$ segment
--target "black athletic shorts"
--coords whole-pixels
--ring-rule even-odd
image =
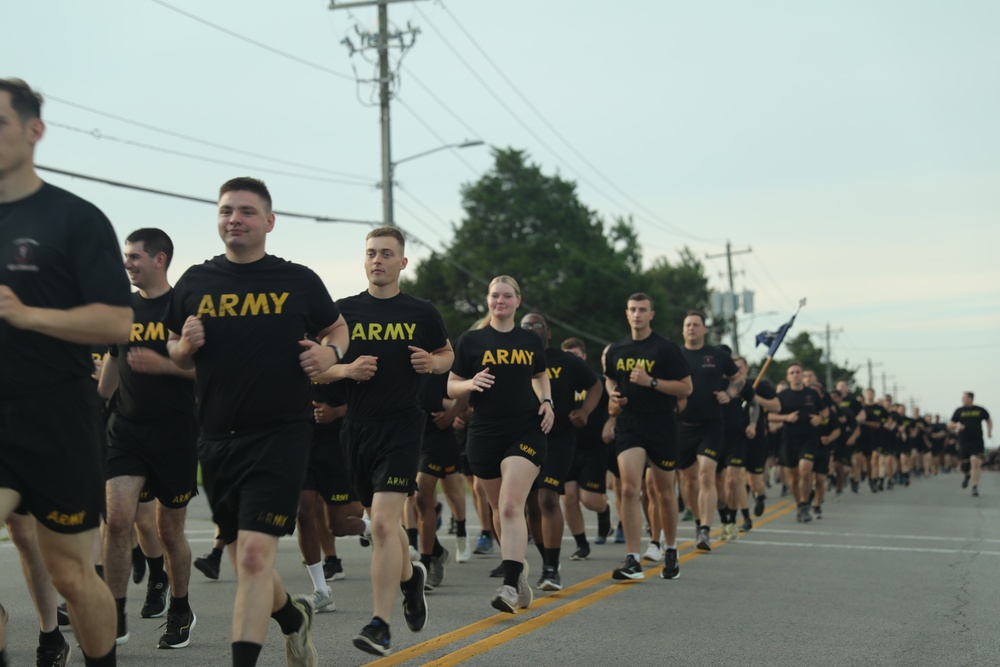
[[[22,497],[17,512],[33,514],[42,525],[56,533],[73,534],[97,528],[104,508],[104,465],[103,426],[99,401],[93,381],[88,377],[50,388],[42,395],[0,399],[0,487],[14,490]]]
[[[813,468],[813,472],[816,474],[829,474],[832,449],[832,445],[825,445],[820,444],[818,450],[814,455]]]
[[[147,422],[134,421],[113,413],[108,423],[107,477],[132,476],[147,478],[141,500],[149,501],[155,498],[165,507],[176,509],[185,507],[193,496],[197,495],[197,450],[198,428],[196,416],[192,413],[167,419]]]
[[[512,419],[500,421],[477,419],[474,415],[468,428],[466,451],[472,473],[482,479],[495,479],[500,477],[500,465],[503,459],[512,456],[519,456],[527,459],[540,468],[545,459],[547,447],[547,438],[540,428],[540,417],[536,412],[532,412],[519,419]]]
[[[748,448],[747,439],[744,431],[724,431],[724,444],[721,462],[723,466],[728,467],[747,468],[747,452]]]
[[[615,439],[614,443],[616,455],[638,446],[645,449],[649,461],[662,470],[671,471],[677,469],[679,448],[676,423],[672,416],[665,416],[657,414],[637,414],[624,412],[617,417],[615,428]]]
[[[724,431],[724,426],[721,420],[694,425],[681,423],[677,430],[679,444],[678,467],[683,470],[697,463],[697,456],[705,456],[712,459],[718,463],[723,461]]]
[[[975,441],[960,441],[959,445],[960,457],[963,460],[969,459],[972,456],[983,458],[985,450],[983,440],[979,440]]]
[[[346,457],[340,437],[340,428],[326,428],[313,426],[309,459],[302,491],[315,491],[328,506],[346,505],[357,500],[348,470]]]
[[[280,424],[242,434],[222,437],[200,437],[198,443],[204,488],[221,538],[228,544],[235,541],[240,530],[255,531],[279,537],[293,533],[296,521],[296,514],[307,465],[310,445],[310,423],[304,421]]]
[[[607,470],[616,478],[620,479],[621,476],[617,458],[617,446],[616,441],[614,438],[607,448]]]
[[[346,416],[341,431],[341,437],[347,457],[349,474],[358,497],[364,507],[371,507],[375,492],[393,492],[411,495],[416,488],[416,476],[420,453],[421,442],[424,433],[425,415],[421,409],[412,407],[390,415],[368,418]]]
[[[453,428],[449,427],[443,430],[433,428],[425,430],[421,446],[418,467],[418,472],[430,475],[442,479],[449,475],[461,471],[461,461],[458,442]]]
[[[581,490],[602,494],[606,493],[606,484],[609,455],[609,448],[601,441],[595,444],[582,444],[578,441],[572,464],[566,480],[576,482]],[[614,448],[610,448],[612,453]]]
[[[814,435],[800,436],[790,436],[786,433],[782,443],[782,451],[779,460],[781,466],[794,468],[798,466],[799,460],[804,459],[815,462],[819,447],[818,436]]]
[[[559,434],[553,435],[549,433],[547,440],[546,455],[540,473],[536,479],[534,486],[538,488],[546,488],[557,492],[561,495],[565,494],[565,483],[569,478],[569,473],[574,461],[576,450],[575,434],[571,431]]]
[[[850,464],[853,451],[857,449],[856,444],[853,446],[847,446],[845,438],[839,438],[834,446],[833,455],[834,461],[843,464]]]
[[[747,442],[746,449],[746,468],[749,473],[754,474],[763,474],[765,470],[768,455],[766,438],[759,436]]]

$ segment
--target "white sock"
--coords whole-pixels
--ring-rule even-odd
[[[367,517],[362,517],[362,519],[364,526],[363,534],[370,534],[371,530],[371,520]]]
[[[315,591],[321,591],[327,594],[330,594],[330,589],[325,580],[325,576],[323,570],[323,563],[321,561],[315,564],[306,566],[309,573],[312,579]]]

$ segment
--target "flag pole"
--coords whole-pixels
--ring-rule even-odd
[[[788,323],[784,328],[784,331],[773,346],[769,349],[769,353],[765,361],[753,383],[752,387],[755,391],[772,362],[777,350],[801,309],[806,304],[806,299],[804,298],[799,301],[797,309]]]

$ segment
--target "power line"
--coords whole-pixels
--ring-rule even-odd
[[[554,135],[564,144],[590,169],[634,206],[645,213],[648,217],[647,221],[660,224],[676,234],[707,243],[715,242],[692,233],[680,227],[659,219],[657,215],[622,190],[575,148],[541,113],[500,68],[453,13],[448,8],[443,1],[439,1],[440,6],[482,56],[515,93]],[[424,18],[445,44],[515,119],[537,140],[561,162],[576,173],[578,177],[609,201],[623,209],[627,209],[585,178],[555,151],[538,137],[501,99],[482,79],[461,56],[429,18],[418,6],[414,6],[415,10]]]
[[[412,114],[417,121],[424,126],[427,131],[439,141],[443,144],[449,144],[448,140],[440,135],[407,104],[404,100],[397,96],[394,100]],[[449,151],[470,170],[474,174],[478,175],[479,171],[460,155],[456,149],[453,148]]]
[[[229,35],[235,38],[290,60],[333,76],[354,82],[354,77],[348,75],[299,57],[248,37],[176,7],[162,0],[151,0],[152,2],[202,24]]]
[[[105,134],[98,129],[89,130],[49,120],[45,121],[47,125],[87,135],[98,140],[107,140],[153,151],[199,161],[251,170],[260,171],[302,179],[344,185],[370,187],[370,182],[359,182],[300,174],[263,167],[252,166],[184,152]]]
[[[173,137],[219,149],[249,156],[268,160],[304,169],[362,180],[369,183],[370,177],[286,160],[225,145],[169,130],[90,107],[46,93],[45,98],[53,101],[141,128]]]
[[[34,165],[37,169],[66,176],[131,190],[189,201],[217,206],[217,200],[198,197],[151,188],[122,182],[41,165]],[[324,216],[274,210],[275,215],[287,217],[313,220],[319,222],[362,224],[372,226],[379,226],[381,222]]]

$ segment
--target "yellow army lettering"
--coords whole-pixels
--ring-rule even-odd
[[[272,293],[247,293],[241,296],[237,294],[219,294],[217,305],[212,295],[207,294],[202,296],[196,315],[198,317],[206,316],[211,317],[239,316],[281,314],[284,303],[289,295],[288,291],[280,294]]]
[[[154,340],[166,341],[166,334],[163,322],[150,322],[145,324],[138,322],[133,322],[130,336],[130,342],[134,342]]]
[[[401,486],[403,487],[408,486],[408,478],[392,477],[388,477],[386,483],[387,486]]]
[[[442,466],[435,464],[428,464],[428,469],[435,471],[440,471],[442,470]]]
[[[257,519],[258,522],[263,523],[269,526],[284,528],[288,521],[288,515],[277,514],[269,512],[267,513],[259,513]]]
[[[332,502],[345,502],[349,500],[349,494],[335,494],[331,495],[330,500]]]
[[[351,340],[373,340],[378,341],[387,340],[414,340],[414,336],[416,327],[416,323],[388,323],[384,325],[377,323],[369,323],[366,330],[365,325],[359,322],[354,325],[351,332]]]
[[[544,484],[552,485],[553,486],[557,486],[559,485],[559,481],[551,477],[547,476],[546,476],[543,481]]]
[[[519,449],[527,454],[532,457],[535,457],[537,453],[535,449],[532,448],[527,445],[523,443],[519,445]]]
[[[579,391],[574,391],[574,402],[580,402],[585,400],[587,395],[587,390],[583,390]]]
[[[590,489],[598,490],[600,489],[600,485],[598,483],[592,482],[586,482],[584,486]]]
[[[617,360],[616,366],[616,370],[621,371],[630,371],[637,367],[642,368],[648,373],[652,373],[652,369],[656,362],[652,360],[638,359],[623,359],[621,358]]]
[[[548,375],[550,379],[559,379],[562,369],[561,367],[550,367],[546,369]]]
[[[172,502],[174,504],[178,504],[183,503],[189,501],[192,496],[192,492],[189,491],[183,494],[177,495],[173,497]]]
[[[676,462],[672,460],[661,460],[659,466],[660,468],[668,470],[676,466]]]
[[[52,511],[45,517],[46,521],[58,524],[64,526],[75,526],[82,525],[86,515],[85,511],[69,514],[60,513],[56,511]]]
[[[482,365],[486,366],[497,365],[532,365],[534,352],[525,350],[517,349],[511,350],[499,349],[497,350],[486,350],[482,358]]]

